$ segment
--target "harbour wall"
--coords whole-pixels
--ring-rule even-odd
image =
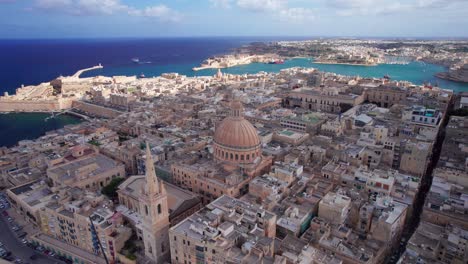
[[[0,100],[0,112],[55,112],[71,108],[72,104],[72,100],[67,99],[49,100],[26,101],[24,100],[12,100],[6,99],[8,100]]]
[[[87,115],[106,118],[114,118],[122,114],[123,112],[118,110],[105,107],[98,105],[80,101],[73,101],[72,107],[78,110],[83,112]]]

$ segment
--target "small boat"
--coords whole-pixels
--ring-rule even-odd
[[[284,60],[280,60],[282,59],[278,60],[272,60],[267,63],[269,64],[284,64]]]
[[[145,76],[142,72],[139,76],[140,79],[145,78],[147,77]]]
[[[383,78],[388,80],[392,78],[387,74],[386,75],[385,74]]]
[[[132,62],[137,63],[141,62],[140,61],[139,58],[132,58]]]

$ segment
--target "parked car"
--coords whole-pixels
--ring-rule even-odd
[[[10,255],[11,256],[8,256],[4,257],[5,260],[10,261],[10,262],[14,260],[14,257]]]
[[[18,234],[19,239],[20,238],[24,238],[27,234],[26,232],[21,232],[19,233]]]

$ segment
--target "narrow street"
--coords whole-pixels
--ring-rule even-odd
[[[441,130],[438,137],[433,149],[433,154],[430,161],[425,175],[422,180],[421,184],[420,189],[415,200],[414,209],[413,213],[403,231],[400,245],[396,248],[390,258],[387,262],[389,264],[393,264],[397,263],[399,259],[404,252],[407,244],[409,240],[419,225],[425,202],[426,197],[431,187],[433,178],[433,172],[437,164],[440,157],[441,152],[443,143],[445,139],[445,129],[448,123],[449,118],[448,115],[441,125]]]

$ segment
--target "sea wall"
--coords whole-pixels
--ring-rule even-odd
[[[66,109],[70,109],[72,101],[67,99],[49,100],[39,100],[35,101],[23,100],[14,100],[4,99],[0,101],[0,112],[45,112],[60,111]]]
[[[120,110],[113,109],[98,105],[80,101],[73,101],[72,107],[76,109],[92,116],[107,118],[114,118],[122,114],[124,112],[118,111]]]

